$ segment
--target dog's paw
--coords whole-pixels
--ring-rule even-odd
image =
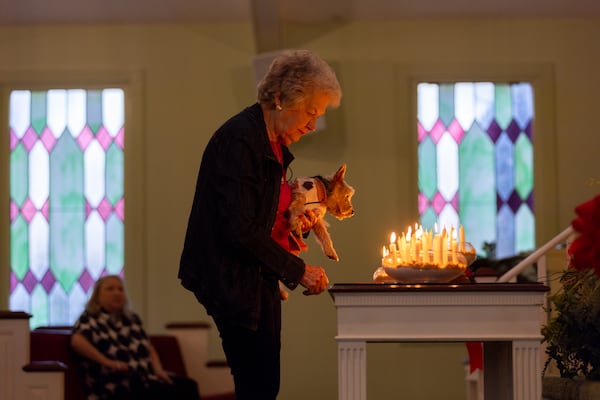
[[[330,249],[330,250],[325,252],[325,255],[329,258],[335,261],[339,261],[339,258],[335,250],[334,249]]]
[[[303,232],[302,229],[302,225],[299,219],[295,218],[294,220],[290,220],[289,223],[290,228],[290,232],[296,236],[302,236]]]

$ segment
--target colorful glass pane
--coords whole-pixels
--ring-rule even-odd
[[[31,326],[72,324],[82,311],[94,281],[104,274],[123,274],[124,258],[124,140],[124,90],[112,89],[86,90],[85,89],[36,91],[19,90],[11,92],[9,113],[11,146],[10,165],[10,189],[11,229],[10,246],[11,280],[9,305],[11,309],[32,313]]]
[[[418,83],[417,117],[418,127],[419,209],[421,224],[428,229],[432,229],[434,221],[439,227],[463,225],[466,237],[472,242],[478,252],[482,253],[485,242],[496,244],[496,257],[505,257],[533,249],[535,245],[535,221],[533,205],[533,146],[531,129],[534,116],[533,93],[531,84],[524,82],[515,83],[460,82],[450,84]]]
[[[46,124],[46,94],[43,92],[37,91],[39,92],[31,92],[31,128],[38,134],[40,134]]]
[[[439,86],[439,117],[442,123],[447,126],[451,123],[455,115],[454,110],[454,96],[453,85],[443,84]]]
[[[431,198],[437,189],[437,180],[436,169],[432,168],[426,169],[419,169],[419,176],[418,180],[419,186],[419,190],[424,193],[427,198]],[[427,138],[421,142],[418,147],[419,157],[420,160],[425,160],[426,165],[436,165],[436,146],[430,138]]]

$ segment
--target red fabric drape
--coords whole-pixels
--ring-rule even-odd
[[[483,342],[466,342],[466,345],[469,357],[470,369],[470,373],[472,373],[476,370],[479,369],[483,371]]]

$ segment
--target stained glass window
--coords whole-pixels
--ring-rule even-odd
[[[55,90],[39,91],[15,90],[10,93],[9,125],[10,145],[10,293],[9,306],[11,310],[22,310],[32,314],[31,326],[72,324],[84,308],[89,292],[97,278],[106,274],[123,274],[124,254],[124,90],[111,88],[100,90]]]
[[[483,249],[485,242],[495,243],[495,256],[499,258],[511,256],[535,248],[535,222],[533,198],[533,145],[532,126],[534,115],[533,90],[530,83],[461,82],[457,83],[418,83],[418,158],[419,212],[422,226],[432,229],[436,221],[439,226],[464,226],[465,234],[480,254],[487,254]]]

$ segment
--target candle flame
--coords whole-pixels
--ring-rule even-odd
[[[392,232],[390,236],[390,243],[395,243],[396,241],[396,233],[394,232]]]
[[[417,239],[421,238],[423,234],[423,230],[422,226],[419,226],[418,229],[415,230],[415,238]]]

